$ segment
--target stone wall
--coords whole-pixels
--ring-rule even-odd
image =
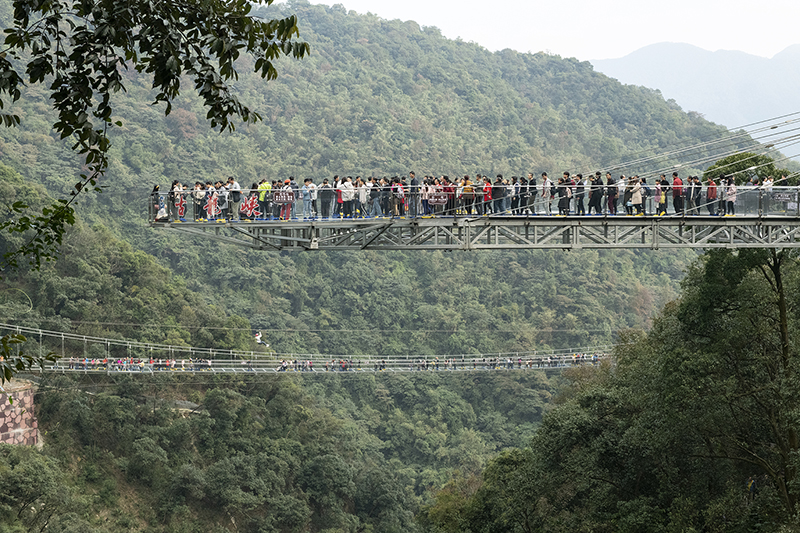
[[[34,415],[34,388],[31,382],[20,380],[15,380],[3,385],[4,393],[0,393],[0,442],[9,444],[36,445],[38,441],[38,428],[37,421]],[[9,396],[13,399],[13,403],[9,401]]]

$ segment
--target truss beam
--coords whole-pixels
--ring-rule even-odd
[[[627,248],[650,249],[693,248],[800,248],[800,218],[773,216],[714,217],[710,216],[658,217],[597,216],[569,217],[543,216],[517,217],[461,217],[291,221],[195,222],[151,222],[150,226],[261,250],[297,251],[314,250],[470,250],[493,249],[610,249]]]

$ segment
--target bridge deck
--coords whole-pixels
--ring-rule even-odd
[[[261,250],[465,250],[498,249],[600,249],[633,248],[643,249],[776,247],[781,248],[800,248],[800,217],[775,215],[767,216],[748,215],[727,217],[713,216],[543,216],[539,215],[517,216],[492,215],[480,217],[460,216],[439,217],[270,221],[248,220],[234,222],[222,220],[201,222],[185,221],[150,222],[151,226]]]
[[[266,365],[261,362],[249,365],[236,361],[223,362],[215,361],[210,365],[181,364],[179,360],[174,367],[146,364],[142,365],[94,364],[85,365],[81,363],[72,366],[63,362],[45,367],[44,373],[89,374],[93,375],[110,374],[141,375],[151,376],[158,375],[224,374],[231,375],[298,374],[304,375],[369,373],[378,374],[433,372],[439,373],[470,372],[532,371],[539,370],[560,370],[577,366],[594,366],[607,357],[604,355],[595,360],[587,355],[580,358],[562,357],[547,359],[527,359],[520,362],[516,359],[510,362],[503,361],[487,362],[474,360],[435,364],[429,360],[423,364],[419,362],[402,363],[395,360],[389,361],[384,365],[374,361],[355,364],[344,369],[338,365],[328,366],[318,364],[312,368],[300,367],[291,367],[283,368],[279,365]]]

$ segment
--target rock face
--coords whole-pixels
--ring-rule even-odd
[[[0,394],[0,442],[10,444],[29,445],[36,445],[38,441],[38,425],[34,413],[34,391],[32,382],[20,380],[15,380],[2,386],[6,393]],[[13,399],[13,404],[9,399]]]

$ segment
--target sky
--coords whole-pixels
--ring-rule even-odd
[[[737,50],[769,58],[800,40],[796,27],[800,14],[800,1],[776,0],[764,3],[736,0],[676,0],[657,2],[645,0],[559,0],[539,1],[527,0],[345,0],[309,1],[329,5],[338,4],[362,14],[370,12],[386,19],[413,20],[423,26],[435,26],[447,37],[473,41],[492,51],[510,48],[520,52],[547,52],[584,61],[622,57],[649,44],[664,42],[684,42],[709,50]]]

